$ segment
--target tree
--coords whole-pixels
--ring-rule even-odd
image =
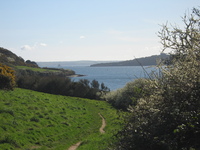
[[[101,91],[105,91],[106,92],[110,91],[110,90],[107,86],[106,87],[104,83],[101,83]]]
[[[143,97],[139,99],[137,105],[134,107],[130,108],[131,114],[127,124],[123,131],[119,132],[117,136],[118,136],[120,140],[116,149],[124,150],[123,149],[147,150],[160,149],[173,150],[200,149],[199,138],[200,140],[200,11],[195,7],[190,15],[185,15],[183,18],[184,28],[182,29],[176,26],[171,26],[171,28],[167,25],[163,25],[162,29],[159,33],[163,47],[163,51],[170,50],[172,56],[171,65],[167,66],[164,65],[158,66],[161,71],[161,76],[153,80],[149,80],[149,89],[151,89],[151,95]]]
[[[91,85],[92,88],[99,90],[99,86],[100,86],[98,81],[94,80],[92,80]]]
[[[0,65],[0,89],[13,90],[16,85],[15,80],[15,75],[14,70],[13,70],[9,67],[5,65],[1,64]]]

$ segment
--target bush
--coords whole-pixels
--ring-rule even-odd
[[[33,76],[27,75],[21,75],[19,76],[18,74],[17,79],[16,81],[19,88],[23,88],[27,89],[36,90],[37,86],[38,83],[39,85],[40,78],[39,76],[31,75]]]
[[[46,76],[42,77],[35,75],[31,76],[27,75],[23,76],[18,77],[17,81],[18,87],[22,88],[29,89],[37,91],[42,92],[53,94],[66,95],[68,95],[69,91],[69,87],[71,83],[71,80],[68,78],[56,76]]]
[[[1,64],[0,65],[0,89],[13,90],[16,84],[15,81],[15,74],[14,70],[13,70],[9,67],[5,65]]]
[[[53,94],[66,95],[68,95],[69,87],[71,83],[71,80],[68,78],[56,76],[48,76],[50,77],[45,77],[39,78],[38,82],[35,86],[35,90],[42,92]]]
[[[200,69],[200,29],[199,31],[200,23],[200,13],[198,9],[193,9],[193,14],[189,17],[183,17],[183,21],[185,25],[185,29],[180,29],[176,27],[170,28],[163,25],[163,29],[160,33],[160,37],[163,43],[164,49],[173,49],[173,56],[171,60],[171,65],[165,67],[159,66],[162,71],[162,77],[155,80],[150,80],[149,89],[153,89],[151,95],[139,99],[137,105],[130,110],[131,114],[126,126],[123,131],[119,132],[117,136],[120,140],[116,148],[121,150],[126,149],[144,150],[148,149],[151,150],[160,149],[173,150],[200,149],[199,138],[200,140]]]
[[[108,93],[104,96],[104,99],[110,103],[115,107],[118,109],[128,110],[126,109],[130,106],[135,106],[137,104],[137,100],[142,97],[150,93],[150,92],[147,87],[148,87],[148,79],[138,79],[131,82],[127,83],[125,87],[122,88],[115,91],[112,91]]]

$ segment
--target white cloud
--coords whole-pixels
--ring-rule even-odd
[[[48,45],[44,43],[40,43],[39,45],[45,47]]]
[[[21,50],[31,50],[35,47],[32,47],[29,45],[23,45],[21,48]]]
[[[82,35],[81,37],[80,35],[80,39],[85,39],[86,37]]]
[[[25,45],[21,46],[21,50],[32,50],[37,48],[41,46],[42,47],[46,47],[48,45],[44,43],[38,43],[40,44],[36,43],[32,46],[28,45]]]

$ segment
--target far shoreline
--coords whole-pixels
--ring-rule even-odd
[[[73,75],[69,75],[65,77],[71,77],[69,78],[76,77],[80,77],[85,76],[87,75],[75,74]]]

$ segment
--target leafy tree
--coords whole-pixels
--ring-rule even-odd
[[[110,90],[107,86],[106,87],[104,83],[101,83],[101,89],[99,90],[103,91],[107,91],[106,92],[110,91]]]
[[[15,78],[15,74],[14,70],[13,70],[9,67],[5,65],[1,64],[0,65],[0,89],[5,89],[10,90],[14,89],[15,85],[16,87]]]
[[[146,149],[153,150],[157,149],[168,150],[182,150],[191,149],[196,150],[200,149],[199,138],[200,140],[200,12],[198,8],[194,8],[192,13],[183,17],[184,28],[182,29],[176,26],[171,26],[171,28],[167,25],[163,25],[162,31],[158,33],[160,37],[165,51],[166,49],[170,49],[173,56],[171,60],[171,65],[167,66],[160,66],[162,76],[154,80],[149,80],[149,87],[152,91],[151,95],[148,95],[140,99],[135,107],[130,108],[131,114],[127,124],[123,131],[119,132],[117,136],[118,136],[120,140],[116,148],[121,150],[125,149],[146,150]]]
[[[82,79],[78,81],[86,87],[89,88],[89,82],[90,84],[89,80],[85,79]]]
[[[94,80],[92,80],[91,85],[91,87],[95,89],[99,89],[99,85],[100,86],[98,81]]]
[[[70,88],[70,92],[71,90],[70,96],[73,96],[85,98],[90,98],[88,97],[89,93],[88,95],[90,89],[91,88],[87,86],[89,85],[84,81],[82,80],[78,82],[72,82]]]

